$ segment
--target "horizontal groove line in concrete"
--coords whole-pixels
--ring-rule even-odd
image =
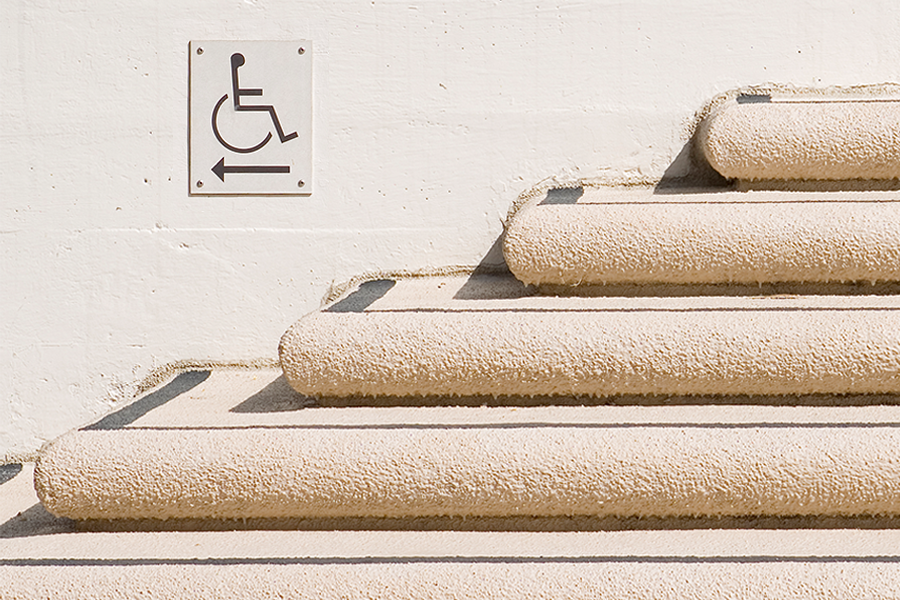
[[[390,556],[368,557],[273,557],[195,558],[171,558],[43,559],[0,559],[0,567],[30,566],[35,567],[62,566],[85,567],[104,567],[184,565],[205,566],[273,565],[302,565],[317,566],[340,565],[395,565],[508,564],[544,565],[561,564],[627,564],[631,563],[664,564],[763,564],[771,563],[820,564],[882,564],[900,563],[900,556],[894,555],[868,556],[790,556],[773,554],[769,555],[728,556],[653,556],[637,555],[524,557],[520,556]]]

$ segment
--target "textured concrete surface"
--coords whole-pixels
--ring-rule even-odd
[[[511,271],[526,284],[582,285],[587,284],[660,283],[690,284],[715,283],[897,281],[900,277],[900,192],[759,192],[709,191],[705,193],[661,194],[652,191],[586,187],[570,192],[571,203],[556,203],[552,194],[526,204],[510,219],[504,239],[504,255]],[[557,198],[563,196],[562,190],[555,190]]]
[[[34,480],[41,500],[51,513],[75,519],[204,518],[504,516],[626,516],[649,517],[802,515],[834,516],[900,514],[900,434],[897,423],[882,425],[792,426],[720,425],[606,426],[475,426],[302,428],[172,431],[146,430],[86,431],[64,436],[44,449]]]
[[[579,394],[605,396],[624,394],[756,394],[889,393],[900,391],[900,304],[897,296],[764,296],[610,297],[600,298],[536,297],[523,290],[518,297],[482,297],[481,276],[467,278],[426,278],[397,282],[369,282],[338,302],[295,323],[281,339],[280,356],[287,381],[299,392],[309,395],[512,395]]]
[[[817,180],[894,179],[900,176],[900,98],[893,101],[830,101],[729,103],[718,108],[705,120],[700,129],[699,142],[710,165],[725,177],[741,179],[808,179]]]
[[[164,490],[177,505],[209,500],[195,495],[210,491],[219,507],[238,496],[288,502],[299,484],[331,490],[352,504],[390,494],[390,479],[403,488],[394,499],[414,503],[425,496],[445,504],[473,490],[458,484],[495,482],[470,500],[496,507],[495,498],[543,498],[551,513],[586,490],[568,476],[596,473],[598,467],[647,476],[639,482],[608,480],[598,488],[631,502],[662,505],[664,499],[651,497],[653,487],[690,503],[740,500],[755,492],[762,501],[792,502],[791,510],[822,509],[853,499],[884,507],[893,502],[896,439],[900,405],[896,396],[781,398],[792,405],[720,404],[716,398],[694,399],[694,404],[595,406],[525,405],[528,399],[506,398],[507,405],[452,406],[452,398],[430,404],[397,405],[392,399],[367,398],[337,406],[296,394],[275,369],[186,371],[82,431],[73,432],[49,449],[42,469],[69,476],[54,493],[84,501],[119,484],[123,506],[147,503],[169,510],[156,494]],[[295,518],[249,518],[256,503],[250,500],[237,519],[70,520],[51,515],[38,501],[32,482],[33,465],[5,468],[0,495],[0,598],[334,598],[506,598],[759,599],[824,597],[848,600],[894,598],[900,585],[900,525],[892,515],[855,516],[664,518],[545,517]],[[681,459],[677,472],[642,470],[653,456]],[[372,480],[329,469],[342,463],[372,473]],[[490,471],[466,469],[492,455],[500,459]],[[291,481],[277,480],[301,465],[307,471]],[[597,464],[582,452],[593,447],[604,453]],[[728,482],[748,483],[729,492]]]
[[[342,600],[449,598],[474,598],[490,600],[529,598],[555,599],[688,600],[806,600],[825,597],[836,600],[895,600],[900,582],[900,567],[894,562],[870,564],[865,562],[727,563],[694,561],[634,562],[558,562],[541,560],[507,562],[502,559],[483,562],[456,559],[440,562],[401,561],[384,564],[305,564],[289,560],[272,564],[230,564],[215,566],[141,564],[124,567],[84,566],[76,569],[48,566],[25,570],[0,567],[7,588],[0,599],[69,598],[84,600],[131,597],[180,599],[211,598],[282,598]]]
[[[558,398],[549,405],[527,406],[529,399],[510,397],[493,406],[453,406],[453,398],[431,406],[397,405],[391,398],[359,398],[342,406],[318,403],[291,390],[275,370],[187,372],[88,429],[67,434],[45,449],[36,478],[42,500],[52,512],[79,519],[167,519],[179,520],[203,518],[258,519],[390,517],[395,519],[456,517],[517,517],[536,515],[545,518],[578,515],[604,518],[618,516],[876,515],[896,513],[900,496],[896,449],[900,407],[898,396],[783,398],[788,405],[759,405],[768,399],[756,397],[752,404],[712,404],[717,398],[695,398],[692,404],[646,405],[633,398],[628,405],[560,406],[560,402],[584,403],[586,399]],[[570,526],[592,528],[598,524],[581,520]],[[451,518],[452,527],[471,527]]]
[[[92,528],[50,515],[38,504],[32,485],[32,465],[25,465],[15,477],[0,486],[0,598],[226,598],[301,598],[446,597],[504,598],[537,595],[551,600],[567,598],[635,598],[761,599],[826,597],[841,599],[897,598],[900,533],[896,519],[728,520],[685,522],[674,520],[600,521],[595,531],[582,531],[585,521],[527,521],[532,530],[520,531],[521,521],[468,519],[443,526],[440,520],[410,521],[330,522],[324,526],[315,520],[273,524],[256,520],[198,521],[190,531],[153,530],[159,522],[131,523],[129,530],[98,522]],[[247,373],[212,373],[206,390],[253,387]],[[843,417],[825,409],[760,407],[766,418],[792,413],[799,418]],[[204,394],[195,389],[169,401],[188,404]],[[873,411],[886,420],[885,406],[854,409],[862,413]],[[626,418],[637,419],[634,407],[614,407]],[[735,407],[710,407],[715,410],[734,411]],[[651,414],[666,414],[653,407]]]

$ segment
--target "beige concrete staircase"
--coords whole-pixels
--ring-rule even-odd
[[[34,474],[39,499],[54,517],[32,506],[0,527],[0,598],[74,597],[387,598],[567,599],[900,598],[900,196],[894,191],[734,191],[733,187],[664,194],[652,188],[578,187],[538,193],[511,217],[503,250],[512,274],[475,272],[364,281],[290,328],[280,342],[281,368],[186,370],[120,412],[46,446]],[[776,107],[734,102],[722,108],[730,118],[770,120]],[[718,144],[719,129],[705,127],[704,147],[730,150],[723,162],[740,163],[740,144]],[[813,111],[824,132],[849,109]],[[788,159],[778,176],[793,177]]]

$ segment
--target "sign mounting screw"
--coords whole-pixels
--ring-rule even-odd
[[[196,51],[196,52],[198,55],[202,55],[204,51],[205,50],[201,47],[198,47]]]
[[[297,185],[299,186],[297,187],[303,187],[305,185],[305,181],[303,180],[299,180]]]
[[[303,54],[304,54],[306,50],[305,49],[304,47],[299,47],[298,50],[298,54],[302,55]]]
[[[201,188],[202,188],[204,184],[202,180],[198,180],[196,183],[196,187]]]

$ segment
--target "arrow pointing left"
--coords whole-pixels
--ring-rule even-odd
[[[226,173],[290,173],[290,166],[256,165],[248,165],[226,166],[224,156],[211,170],[224,182]]]

